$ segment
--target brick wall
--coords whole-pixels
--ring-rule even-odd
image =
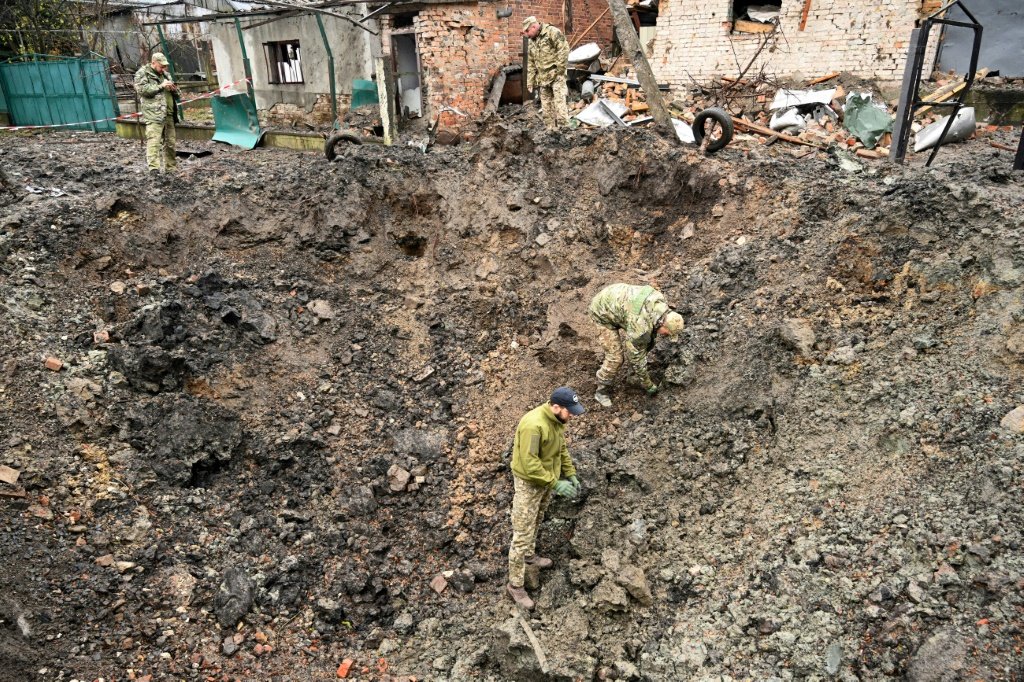
[[[932,0],[811,0],[805,31],[799,31],[805,0],[782,0],[780,31],[773,50],[763,50],[748,73],[758,73],[762,65],[767,73],[782,77],[814,77],[837,71],[843,71],[889,83],[901,81],[910,34],[915,21],[934,4]],[[668,83],[676,90],[690,85],[690,76],[698,80],[720,75],[738,75],[737,61],[744,67],[753,57],[762,39],[762,35],[732,32],[731,0],[661,0],[657,30],[651,62],[659,81]],[[925,71],[927,76],[933,62],[938,35],[932,35]]]
[[[474,2],[426,5],[417,13],[413,22],[420,59],[426,115],[433,119],[444,105],[455,108],[468,115],[464,118],[450,112],[441,112],[440,126],[444,128],[458,128],[481,114],[494,77],[501,67],[520,62],[522,49],[521,22],[526,16],[535,15],[541,20],[563,29],[563,0],[533,0],[529,2],[512,2],[513,12],[512,17],[498,18],[495,11],[507,5],[490,2]],[[567,33],[570,42],[596,20],[607,5],[606,0],[566,0],[572,2],[574,31]],[[604,47],[611,42],[612,28],[611,18],[607,13],[585,38],[585,42],[595,41]],[[384,55],[391,55],[390,31],[393,19],[385,16],[382,20],[382,44]]]
[[[596,42],[603,48],[611,44],[613,36],[613,25],[609,11],[600,17],[608,7],[607,0],[571,0],[572,16],[571,30],[566,30],[567,19],[566,6],[562,0],[537,0],[523,1],[511,2],[513,13],[510,20],[510,30],[513,34],[510,40],[510,61],[520,61],[522,52],[521,23],[528,16],[535,16],[543,22],[551,24],[562,30],[570,44],[596,20],[601,17],[597,24],[579,43]]]

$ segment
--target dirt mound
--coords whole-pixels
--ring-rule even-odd
[[[351,147],[334,164],[310,153],[218,151],[171,178],[147,178],[132,144],[91,135],[4,138],[3,160],[11,184],[58,188],[60,193],[21,195],[0,210],[0,305],[6,340],[0,387],[0,463],[21,472],[15,486],[4,486],[2,550],[12,566],[0,605],[0,679],[332,679],[345,658],[360,679],[742,679],[1020,677],[1023,584],[1021,435],[999,421],[1021,402],[1024,337],[1024,180],[978,141],[941,155],[938,169],[876,167],[851,174],[826,154],[798,160],[776,150],[727,150],[707,159],[644,131],[577,131],[555,138],[498,117],[470,144],[422,153],[412,148]],[[687,319],[682,342],[659,345],[651,366],[668,388],[654,400],[633,386],[618,386],[610,411],[594,406],[567,430],[585,490],[581,500],[554,504],[540,538],[556,568],[526,577],[539,608],[524,619],[503,596],[511,487],[507,456],[517,419],[562,383],[592,395],[597,331],[584,314],[591,295],[614,280],[654,283]]]

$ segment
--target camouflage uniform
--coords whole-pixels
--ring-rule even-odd
[[[175,147],[176,141],[175,131],[176,105],[172,92],[161,87],[162,83],[170,80],[169,75],[158,73],[150,64],[146,64],[135,73],[134,86],[141,100],[142,120],[146,127],[146,159],[148,167],[153,170],[160,170],[161,149],[165,171],[173,171],[176,167]]]
[[[564,425],[555,415],[548,403],[543,403],[529,412],[519,421],[513,447],[512,469],[514,476],[514,495],[511,514],[513,534],[509,552],[509,584],[515,587],[523,587],[525,575],[525,559],[535,554],[536,536],[548,505],[556,482],[560,479],[575,476],[576,471],[568,452],[564,437]]]
[[[540,88],[542,111],[546,128],[553,130],[568,123],[566,72],[568,62],[569,46],[562,32],[552,25],[541,23],[542,28],[536,37],[530,40],[528,57],[527,90],[531,91],[536,87]]]
[[[625,350],[631,367],[645,389],[651,389],[654,385],[647,370],[647,355],[655,345],[659,323],[670,309],[662,294],[650,286],[636,286],[617,282],[601,290],[593,299],[589,307],[589,314],[592,320],[602,327],[600,342],[605,355],[602,366],[597,372],[598,381],[605,385],[609,384],[623,363],[623,351],[618,332],[623,330]]]

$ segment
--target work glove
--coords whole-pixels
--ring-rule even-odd
[[[569,477],[569,482],[573,485],[578,495],[581,491],[582,487],[581,483],[579,479],[576,475]]]
[[[558,495],[563,497],[572,498],[576,497],[576,488],[568,480],[560,479],[555,483],[554,492]]]
[[[652,384],[651,386],[646,389],[648,396],[652,397],[656,395],[660,391],[660,387],[656,384]]]

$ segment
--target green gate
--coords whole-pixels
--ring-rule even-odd
[[[73,124],[63,127],[96,131],[115,131],[114,120],[95,121],[113,118],[118,115],[116,95],[109,73],[109,62],[105,59],[91,59],[62,57],[39,61],[13,61],[0,64],[0,89],[6,102],[11,125],[18,126]]]

